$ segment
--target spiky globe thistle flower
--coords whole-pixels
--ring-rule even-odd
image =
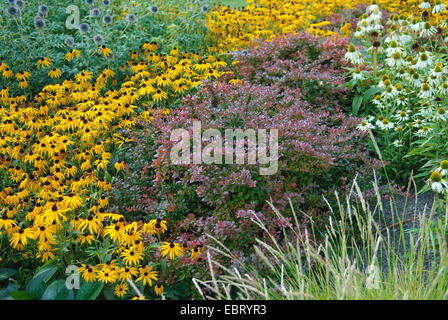
[[[19,10],[18,8],[14,6],[9,6],[7,10],[8,14],[14,17],[17,16],[18,12],[19,14]]]
[[[108,14],[106,14],[105,16],[104,14],[102,21],[103,19],[103,23],[107,24],[111,24],[113,20],[112,16]]]
[[[128,22],[133,23],[136,21],[136,15],[131,13],[127,15],[126,18]]]
[[[16,0],[15,3],[15,4],[19,9],[23,9],[23,8],[25,4],[23,0]]]
[[[79,30],[84,33],[88,33],[90,31],[90,27],[88,23],[84,22],[79,25]]]
[[[73,47],[73,46],[75,42],[73,37],[70,36],[68,37],[64,40],[65,45],[70,46],[68,47]]]
[[[93,38],[93,40],[95,44],[100,45],[104,42],[104,38],[99,34],[96,34]]]
[[[43,4],[44,5],[40,5],[38,9],[38,13],[43,17],[46,17],[48,15],[49,9],[47,5]]]
[[[90,16],[95,18],[99,16],[100,14],[100,10],[98,8],[94,8],[90,10]]]
[[[46,24],[45,22],[40,16],[36,16],[34,19],[34,25],[36,29],[41,30],[41,29],[45,28]]]

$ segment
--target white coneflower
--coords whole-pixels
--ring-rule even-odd
[[[448,95],[448,83],[446,82],[445,82],[440,86],[438,88],[438,93],[443,96]]]
[[[399,52],[399,53],[403,54],[404,50],[403,48],[399,46],[397,41],[395,40],[393,40],[389,43],[388,48],[385,49],[386,54],[390,57],[391,56],[395,53]]]
[[[368,6],[367,5],[366,12],[368,14],[369,14],[379,11],[379,6],[376,4],[372,4]]]
[[[419,8],[424,10],[432,8],[431,7],[431,6],[430,2],[425,0],[425,1],[422,2],[419,6]]]
[[[380,80],[379,84],[377,85],[380,87],[385,87],[383,88],[390,86],[391,84],[390,80],[388,76],[389,75],[383,75]]]
[[[442,1],[438,0],[435,3],[435,4],[432,11],[433,14],[438,13],[442,13],[445,9],[445,5]]]
[[[367,131],[369,129],[373,129],[374,127],[374,125],[370,123],[367,119],[365,119],[360,122],[360,123],[356,128],[361,131]]]
[[[401,95],[401,97],[400,95],[396,101],[397,105],[401,107],[406,106],[408,103],[408,98],[404,97],[406,96]]]
[[[393,145],[394,146],[398,148],[400,148],[404,146],[404,144],[403,140],[396,140],[392,143]]]
[[[445,72],[445,68],[444,68],[442,63],[441,62],[437,62],[433,70],[431,71],[430,76],[432,76],[438,79],[441,79]]]
[[[422,52],[419,56],[418,61],[416,65],[417,68],[422,69],[426,69],[427,67],[432,65],[432,58],[431,54],[426,52]]]
[[[423,21],[419,18],[414,18],[410,26],[410,27],[413,32],[418,32],[423,29],[425,22]]]
[[[448,27],[448,18],[446,19],[440,23],[440,26],[445,28]]]
[[[362,71],[359,68],[355,69],[352,73],[352,79],[355,81],[361,81],[365,79],[365,77]]]
[[[406,79],[410,76],[409,75],[404,68],[400,68],[402,69],[399,69],[398,74],[397,73],[398,78],[402,79]],[[405,61],[406,63],[406,58]]]
[[[421,76],[416,72],[414,73],[413,73],[409,79],[409,82],[416,88],[420,88],[423,82],[423,80]]]
[[[390,130],[394,128],[394,123],[389,120],[390,119],[385,118],[384,119],[380,121],[378,119],[376,123],[377,125],[377,126],[383,130]]]
[[[357,51],[355,46],[352,44],[351,43],[348,47],[348,50],[346,54],[345,55],[345,59],[353,64],[358,65],[364,63],[364,60],[362,54],[358,51]]]
[[[428,22],[424,23],[424,24],[420,34],[421,37],[429,37],[436,33],[437,31],[437,29]]]
[[[372,99],[372,103],[376,105],[377,106],[382,104],[382,99],[381,95],[377,94],[379,95],[374,95],[376,96]]]
[[[443,177],[448,176],[448,160],[442,160],[440,164],[440,168],[439,166],[435,171],[440,173]]]
[[[413,37],[409,34],[407,33],[403,33],[400,37],[400,43],[404,45],[408,45],[413,41]]]
[[[431,132],[433,131],[433,129],[427,126],[424,126],[416,132],[416,135],[421,137],[425,137],[426,136]]]
[[[430,85],[426,82],[422,84],[420,92],[418,93],[418,97],[425,99],[425,98],[429,98],[433,96],[433,92]]]
[[[429,180],[427,181],[431,183],[431,187],[434,192],[440,193],[444,193],[448,192],[448,185],[446,181],[444,181],[441,173],[437,171],[434,171],[431,175]]]
[[[436,113],[433,118],[436,121],[446,121],[448,119],[448,115],[446,109],[443,107],[439,107],[436,112]]]
[[[399,52],[395,52],[395,53],[390,56],[390,57],[385,59],[385,61],[389,66],[394,68],[398,68],[402,67],[405,63],[405,61],[403,58],[402,54]]]
[[[396,91],[392,86],[388,86],[381,94],[382,97],[386,99],[390,99],[395,98],[396,94]]]
[[[396,120],[403,122],[405,122],[409,120],[409,116],[407,111],[406,110],[402,110],[401,112],[396,114],[394,117]]]

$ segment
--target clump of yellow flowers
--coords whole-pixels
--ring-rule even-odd
[[[194,260],[198,258],[198,249],[190,251],[179,243],[160,242],[160,235],[167,230],[167,222],[159,218],[148,221],[127,221],[125,215],[110,211],[107,194],[112,188],[113,179],[126,167],[122,161],[113,160],[113,156],[120,147],[130,141],[118,133],[123,128],[133,128],[137,119],[150,121],[154,112],[170,113],[169,103],[197,86],[205,79],[214,79],[220,77],[226,64],[223,60],[210,56],[203,57],[197,54],[179,53],[175,48],[168,54],[161,54],[156,42],[145,42],[138,50],[129,52],[129,60],[118,70],[125,78],[118,88],[112,89],[117,72],[106,68],[96,76],[88,70],[82,70],[74,78],[47,85],[29,101],[25,95],[12,95],[9,87],[3,87],[0,92],[0,169],[3,188],[0,192],[0,235],[13,248],[28,258],[33,256],[44,262],[58,257],[62,259],[68,243],[71,251],[75,253],[97,247],[102,242],[108,242],[112,250],[110,259],[82,265],[81,274],[84,280],[116,284],[115,294],[122,297],[128,289],[126,281],[133,280],[151,286],[156,283],[156,294],[161,294],[163,286],[159,281],[158,272],[148,265],[149,246],[159,251],[161,256],[173,259],[179,256],[188,255]],[[54,59],[44,56],[35,62],[35,70],[13,72],[6,63],[0,63],[0,68],[4,78],[27,83],[33,71],[47,69],[49,80],[61,78],[61,70],[51,68]],[[68,62],[80,54],[72,49],[64,59]],[[160,248],[154,247],[159,241]]]
[[[246,47],[255,39],[261,38],[269,40],[280,34],[294,33],[298,31],[305,30],[314,35],[325,37],[336,35],[336,32],[327,27],[332,24],[324,18],[334,13],[347,11],[355,8],[360,5],[365,5],[376,3],[390,12],[395,12],[409,16],[420,10],[421,0],[402,1],[398,0],[380,0],[374,1],[344,0],[311,1],[305,0],[248,0],[246,8],[232,9],[227,6],[216,7],[208,16],[208,25],[211,37],[217,41],[217,52],[226,52],[233,49]],[[344,28],[339,34],[348,35],[349,23],[342,26],[335,26]],[[440,3],[448,4],[448,0],[444,0]]]

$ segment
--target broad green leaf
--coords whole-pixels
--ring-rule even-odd
[[[42,294],[45,289],[45,285],[49,280],[56,272],[57,271],[57,267],[51,264],[45,266],[38,271],[27,285],[26,287],[26,291],[27,295],[32,296],[30,295],[37,294],[39,297],[41,293]]]
[[[161,259],[160,265],[161,267],[161,271],[163,276],[166,276],[167,264],[165,259]]]
[[[79,291],[77,291],[76,296],[76,300],[94,300],[98,297],[102,290],[104,286],[104,282],[97,282],[93,283],[89,282],[84,282],[80,287]]]
[[[16,300],[31,300],[33,297],[28,296],[24,290],[17,290],[15,291],[10,293],[10,296]]]
[[[73,290],[69,290],[66,286],[66,284],[65,280],[56,280],[49,285],[43,294],[41,299],[44,300],[72,300],[74,299],[74,295]]]
[[[9,296],[10,298],[10,293],[15,291],[20,287],[15,283],[10,282],[6,288],[0,289],[0,300],[3,300],[8,298]]]
[[[17,270],[10,268],[1,268],[0,271],[0,281],[4,280],[9,278],[17,272]]]
[[[359,111],[363,98],[362,96],[358,95],[354,98],[352,105],[352,113],[353,115],[357,115]]]

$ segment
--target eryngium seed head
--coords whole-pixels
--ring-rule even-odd
[[[64,41],[64,42],[67,46],[72,47],[74,44],[75,43],[74,38],[69,36],[70,37],[67,37]]]
[[[45,5],[40,5],[38,9],[38,14],[43,18],[47,17],[49,10],[48,6],[44,4]]]
[[[100,10],[98,8],[94,8],[90,10],[90,15],[91,17],[95,17],[95,18],[99,16],[100,14]]]
[[[93,42],[94,40],[95,44],[99,45],[103,43],[104,42],[104,38],[99,34],[95,35],[93,38]]]
[[[157,6],[155,5],[153,5],[150,7],[150,11],[153,13],[157,13],[159,10]]]
[[[131,22],[129,23],[134,23],[136,20],[136,15],[131,13],[126,16],[127,21]]]
[[[44,20],[39,16],[36,16],[34,19],[34,24],[35,28],[40,30],[41,29],[45,28],[46,24]]]
[[[107,6],[110,5],[110,0],[104,0],[102,1],[103,5]]]
[[[108,14],[107,14],[103,16],[103,22],[106,24],[111,24],[113,20],[112,16]]]
[[[13,6],[9,6],[11,7],[8,7],[7,11],[9,15],[14,16],[16,16],[17,15],[19,11],[17,7]]]
[[[88,23],[84,22],[79,25],[79,30],[84,33],[86,33],[90,31],[90,27]]]
[[[15,3],[18,8],[21,9],[24,7],[24,1],[22,0],[16,0],[16,1]]]
[[[85,3],[89,5],[93,5],[93,0],[85,0]]]

